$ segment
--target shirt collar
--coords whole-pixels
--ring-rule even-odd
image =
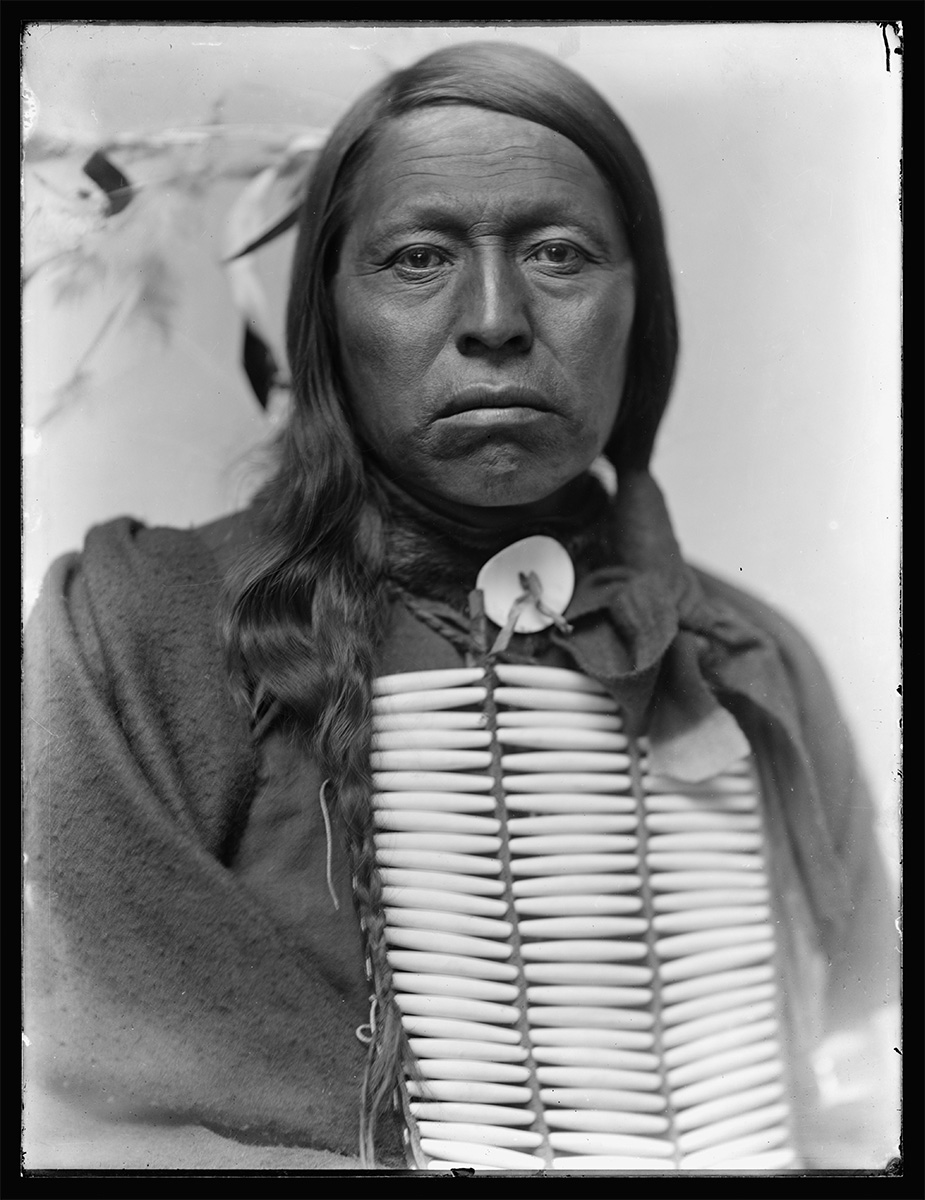
[[[586,673],[602,682],[622,703],[630,731],[649,737],[651,769],[693,782],[716,774],[748,752],[748,742],[734,717],[721,701],[744,696],[797,741],[800,736],[795,717],[798,708],[776,646],[768,634],[724,602],[707,596],[696,572],[683,560],[659,486],[647,471],[623,472],[612,510],[614,564],[582,575],[566,615],[573,628],[572,635],[553,634],[555,643]]]

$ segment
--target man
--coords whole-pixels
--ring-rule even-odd
[[[891,914],[850,747],[827,687],[802,640],[766,607],[684,565],[647,463],[673,375],[678,338],[659,208],[645,164],[629,133],[592,89],[556,63],[521,48],[473,45],[440,52],[379,84],[337,126],[313,173],[304,205],[288,312],[294,412],[279,442],[278,468],[249,512],[189,534],[119,522],[90,534],[84,554],[56,565],[37,621],[35,704],[42,717],[32,756],[29,851],[35,887],[30,995],[41,1054],[58,1090],[125,1122],[183,1122],[227,1135],[229,1165],[247,1162],[241,1143],[354,1153],[359,1120],[361,1161],[424,1166],[471,1165],[527,1161],[549,1170],[814,1166],[825,1134],[805,1062],[825,1030],[856,1022],[883,1003]],[[632,824],[591,838],[631,840],[629,860],[582,850],[574,870],[601,877],[593,901],[632,892],[626,935],[532,941],[515,903],[518,862],[497,712],[513,667],[595,700],[622,767],[558,795],[573,823],[609,804]],[[434,809],[472,791],[491,793],[500,837],[425,868],[434,825],[382,834],[390,797],[420,813],[428,772],[389,771],[384,697],[412,682],[412,724],[426,725],[432,687],[458,687],[467,670],[486,682],[463,704],[488,732],[488,758],[476,774],[441,772]],[[710,1019],[754,1025],[770,1003],[771,1025],[747,1051],[761,1066],[721,1102],[744,1110],[738,1134],[685,1093],[666,1050],[670,985],[681,971],[705,979],[693,992],[720,997]],[[645,1045],[612,1038],[602,1052],[643,1055],[602,1087],[569,1085],[564,1103],[536,1049],[566,1004],[539,1011],[528,967],[538,953],[580,958],[593,974],[578,1027],[639,1028]],[[503,877],[504,934],[483,955],[514,963],[502,980],[477,954],[442,952],[457,934],[423,935],[425,906],[408,902],[425,877],[438,907],[482,874]],[[660,793],[712,819],[722,790],[742,797],[749,828],[732,826],[693,862],[743,886],[760,881],[762,915],[723,886],[687,880],[685,850],[646,851]],[[460,971],[473,989],[514,996],[502,1015],[527,1066],[484,1057],[486,1079],[427,1074],[447,1031],[415,1020],[450,996],[454,1032],[470,1044],[491,1041],[492,1020],[466,1027]],[[698,887],[718,893],[719,928],[702,935],[716,960],[658,949],[658,902],[686,905]]]

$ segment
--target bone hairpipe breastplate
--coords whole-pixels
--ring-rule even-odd
[[[421,1169],[472,1167],[491,1170],[770,1170],[795,1166],[778,1021],[775,946],[756,781],[748,759],[703,784],[682,784],[647,772],[644,744],[626,736],[616,704],[597,683],[576,672],[535,666],[499,665],[388,676],[375,681],[373,754],[377,862],[383,883],[388,951],[395,998],[415,1063],[403,1084],[408,1160]]]

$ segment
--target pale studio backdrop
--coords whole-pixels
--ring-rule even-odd
[[[278,353],[291,234],[253,257],[236,280],[221,266],[222,256],[253,225],[261,184],[239,199],[251,180],[292,155],[296,168],[359,92],[387,72],[447,43],[483,38],[524,42],[556,55],[598,87],[624,117],[647,156],[662,198],[679,305],[682,347],[678,380],[653,463],[688,558],[771,600],[810,636],[832,677],[878,801],[885,849],[896,870],[899,797],[900,240],[899,193],[901,63],[893,34],[868,21],[783,23],[361,27],[35,24],[25,37],[24,588],[28,608],[53,557],[79,546],[89,525],[126,512],[156,524],[193,525],[231,510],[246,501],[260,475],[260,451],[279,412],[279,395],[261,409],[242,367],[242,299]],[[121,206],[81,170],[98,148],[132,185],[131,202]],[[262,211],[273,213],[272,188]]]

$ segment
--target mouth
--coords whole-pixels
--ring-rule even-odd
[[[469,413],[484,413],[486,417],[492,412],[514,413],[518,410],[523,410],[523,414],[553,412],[553,407],[544,395],[531,389],[518,387],[480,385],[465,389],[455,394],[434,416],[437,420]]]

